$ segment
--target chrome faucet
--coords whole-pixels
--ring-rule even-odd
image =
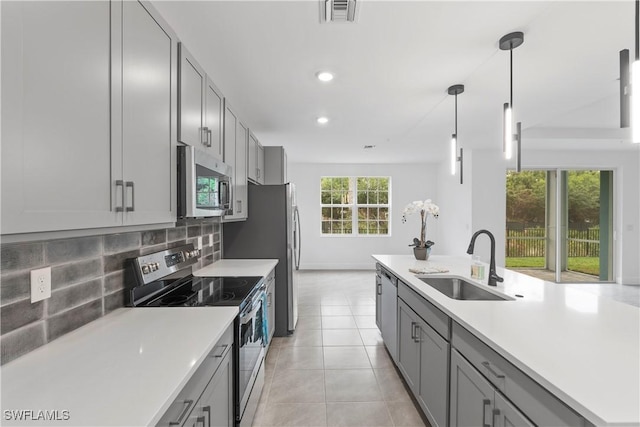
[[[495,262],[495,239],[492,233],[485,229],[481,229],[474,233],[471,239],[467,252],[469,254],[473,254],[474,250],[475,242],[476,238],[481,234],[485,234],[489,236],[491,243],[491,251],[490,266],[488,280],[488,286],[497,286],[497,282],[503,282],[503,278],[497,275],[496,271]]]

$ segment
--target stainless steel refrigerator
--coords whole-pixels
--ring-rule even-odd
[[[246,221],[223,223],[223,258],[228,259],[278,259],[275,277],[275,336],[285,336],[293,333],[298,317],[298,294],[296,272],[299,268],[300,254],[300,230],[299,215],[296,203],[294,184],[289,183],[280,185],[248,185],[248,217]]]

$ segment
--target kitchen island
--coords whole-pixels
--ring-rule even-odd
[[[427,261],[417,261],[412,256],[394,255],[373,255],[374,259],[394,275],[408,288],[450,318],[456,327],[487,346],[586,420],[595,425],[640,425],[640,310],[635,307],[500,268],[496,271],[505,280],[491,289],[510,298],[504,301],[468,301],[451,299],[427,284],[419,277],[457,276],[474,283],[481,283],[470,278],[470,257],[433,256]],[[434,268],[449,269],[446,273],[415,275],[408,270]],[[486,275],[480,286],[487,290]]]
[[[2,400],[2,425],[119,426],[152,426],[157,424],[181,390],[197,370],[238,315],[238,307],[157,307],[152,309],[144,308],[125,308],[117,310],[19,358],[4,365],[1,370]]]

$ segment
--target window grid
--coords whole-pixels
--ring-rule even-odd
[[[390,177],[321,177],[321,234],[326,236],[355,235],[360,235],[386,236],[390,235]]]

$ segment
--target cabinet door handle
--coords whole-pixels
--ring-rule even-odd
[[[205,418],[203,415],[202,417],[198,417],[196,418],[196,422],[197,424],[202,423],[202,427],[206,427]]]
[[[411,322],[411,339],[415,341],[415,332],[416,322]]]
[[[207,140],[208,138],[208,145],[206,146],[211,147],[212,145],[212,130],[209,129],[207,132],[208,134]],[[220,143],[219,153],[221,157],[222,155],[222,145]]]
[[[377,283],[377,295],[382,295],[381,283]]]
[[[237,213],[241,213],[242,211],[242,204],[240,200],[238,200],[237,203]]]
[[[485,361],[481,363],[492,375],[499,379],[504,379],[505,377],[505,375],[492,368],[490,362],[486,361]]]
[[[486,423],[485,424],[486,416],[486,407],[491,404],[491,400],[489,399],[483,399],[482,418],[482,426],[485,427],[492,427],[490,424]]]
[[[500,410],[494,408],[492,414],[493,412],[492,419],[492,424],[495,426],[500,424],[496,424],[496,422],[495,418],[500,415]]]
[[[210,427],[211,427],[211,408],[209,405],[202,407],[202,411],[206,413],[208,422],[207,421],[207,426]]]
[[[272,306],[272,294],[268,294],[267,297],[267,306],[270,307]]]
[[[208,127],[204,127],[202,128],[201,129],[201,143],[206,146],[210,146],[208,144]]]
[[[420,333],[420,329],[421,329],[420,325],[416,323],[415,330],[416,331],[415,334],[414,342],[419,343],[421,342]]]
[[[228,348],[228,344],[223,344],[225,345],[220,346],[221,350],[218,354],[213,354],[212,356],[216,358],[218,358],[222,357],[225,353],[227,348]]]
[[[116,206],[115,211],[118,212],[123,212],[126,203],[125,198],[125,192],[124,181],[122,180],[117,180],[115,181],[116,189],[116,193],[118,187],[122,187],[122,195],[121,199],[122,205],[120,206]]]
[[[183,418],[186,416],[189,410],[195,401],[191,400],[186,400],[183,402],[184,406],[183,410],[180,415],[176,421],[171,421],[170,420],[169,425],[182,425]]]
[[[126,210],[128,212],[133,212],[135,209],[135,201],[134,182],[132,181],[127,181],[126,183],[126,187],[131,189],[131,205],[129,208],[127,205]]]

